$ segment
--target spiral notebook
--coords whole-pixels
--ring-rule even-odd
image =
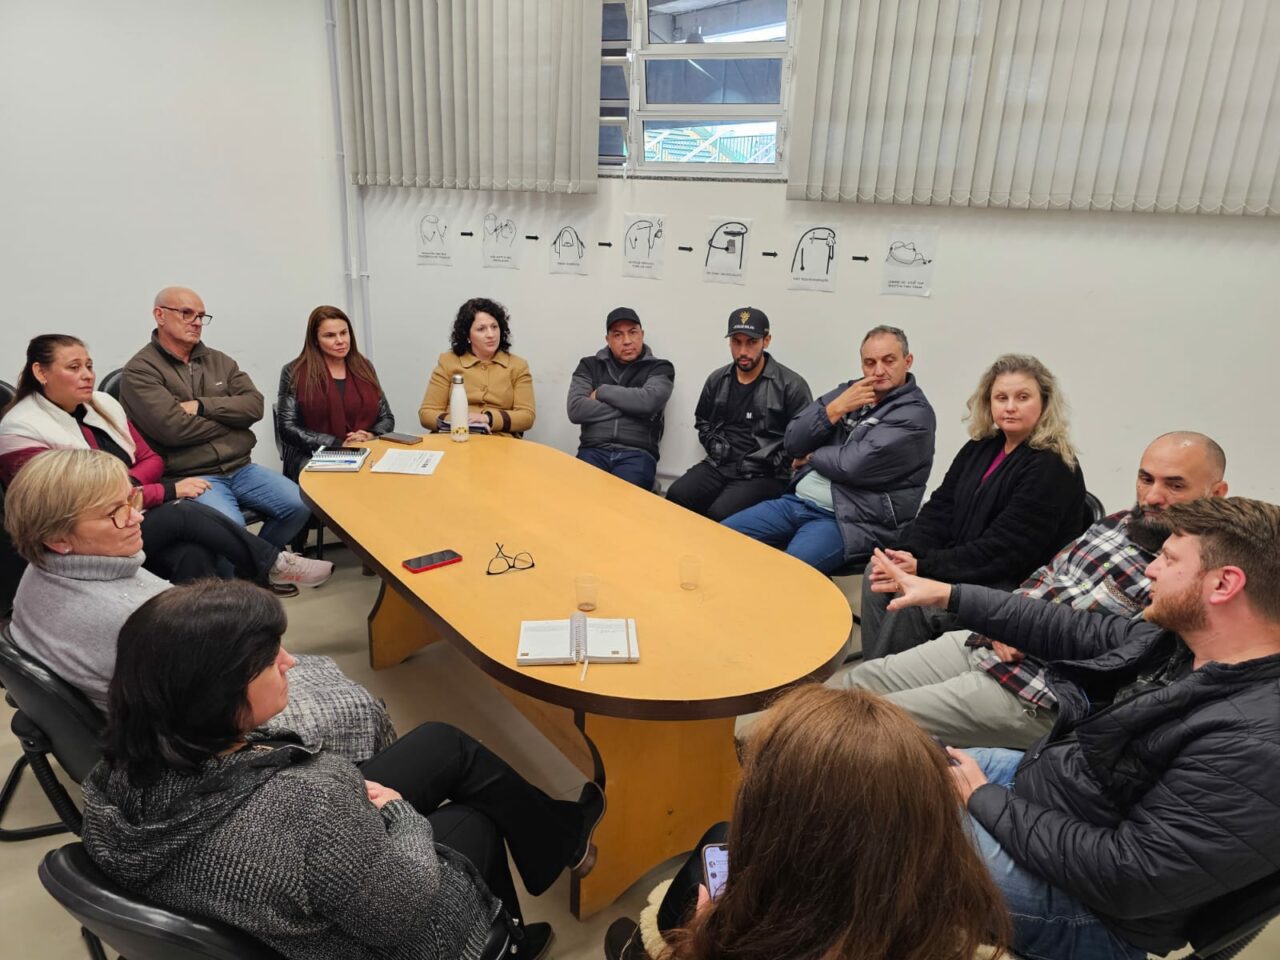
[[[354,472],[359,470],[370,455],[370,449],[366,447],[336,447],[330,448],[322,446],[313,453],[311,459],[304,468],[308,471],[344,472]]]
[[[589,618],[579,611],[568,620],[524,621],[521,626],[517,655],[517,665],[570,664],[592,662],[639,662],[638,638],[634,619]]]

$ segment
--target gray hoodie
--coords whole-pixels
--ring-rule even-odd
[[[316,960],[477,960],[500,907],[464,857],[434,844],[431,824],[406,801],[391,801],[378,811],[367,798],[359,770],[341,758],[294,743],[256,740],[247,749],[208,761],[196,772],[165,771],[155,782],[137,787],[123,771],[99,763],[84,784],[85,815],[82,839],[92,859],[117,883],[163,905],[221,920],[250,933],[286,956]]]

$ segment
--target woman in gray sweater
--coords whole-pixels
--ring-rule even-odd
[[[167,590],[143,604],[122,627],[110,696],[105,758],[85,782],[84,846],[103,871],[119,883],[156,902],[223,920],[249,932],[287,956],[315,960],[477,960],[494,924],[512,918],[521,960],[542,956],[551,935],[547,924],[521,925],[504,842],[530,894],[539,895],[567,866],[583,874],[593,864],[592,831],[603,814],[603,795],[590,783],[578,802],[553,800],[464,733],[442,724],[424,724],[360,768],[288,736],[264,738],[254,732],[287,705],[292,658],[279,643],[286,622],[279,600],[240,582],[206,581]]]

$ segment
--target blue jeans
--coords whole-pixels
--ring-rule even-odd
[[[1019,866],[990,834],[971,817],[975,844],[1004,896],[1014,926],[1013,951],[1027,960],[1072,960],[1079,957],[1094,960],[1145,960],[1147,953],[1130,945],[1113,933],[1082,903]],[[1012,786],[1017,766],[1024,754],[1020,751],[997,748],[975,748],[967,750],[991,782],[1006,787]]]
[[[254,509],[266,517],[259,536],[281,550],[308,524],[311,510],[303,503],[297,484],[275,471],[251,463],[229,474],[204,476],[212,486],[195,501],[218,511],[239,524],[245,524],[241,507]]]
[[[652,455],[642,450],[621,448],[581,447],[576,454],[579,459],[646,490],[653,490],[657,461]]]
[[[786,494],[780,498],[765,501],[737,513],[722,521],[725,526],[772,546],[785,548],[785,552],[826,573],[834,572],[844,564],[844,544],[835,515],[793,494]]]

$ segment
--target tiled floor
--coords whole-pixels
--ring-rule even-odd
[[[455,723],[492,747],[532,781],[554,795],[575,798],[581,786],[581,775],[506,701],[470,663],[445,644],[433,646],[399,667],[374,673],[368,666],[364,622],[377,591],[377,579],[362,577],[359,566],[345,549],[331,552],[340,569],[326,586],[285,603],[291,624],[285,642],[292,651],[332,655],[348,674],[385,698],[401,732],[431,718]],[[36,877],[36,865],[46,851],[67,841],[67,836],[0,845],[0,959],[80,960],[87,956],[74,923],[43,891]],[[522,900],[527,919],[552,921],[558,934],[550,955],[561,960],[598,960],[605,929],[617,916],[636,916],[649,890],[678,867],[678,860],[659,865],[610,908],[580,924],[568,912],[567,876],[540,898]],[[33,823],[51,818],[43,795],[28,773],[6,825]],[[1280,925],[1275,925],[1241,955],[1242,960],[1258,960],[1280,956]],[[19,751],[14,737],[0,731],[0,769],[7,771]],[[10,710],[4,707],[0,719],[7,731]]]

